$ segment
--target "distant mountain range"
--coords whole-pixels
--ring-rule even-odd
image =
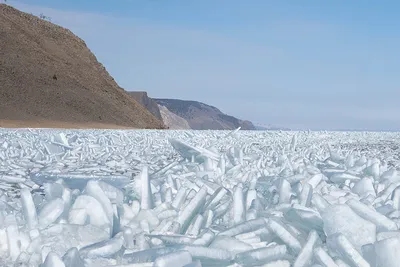
[[[228,130],[235,129],[239,127],[244,130],[256,130],[255,126],[249,121],[239,119],[221,112],[218,108],[200,102],[194,101],[171,99],[155,99],[148,97],[147,92],[128,92],[133,98],[151,112],[156,117],[161,118],[167,128],[174,129],[214,130]]]
[[[174,99],[154,99],[160,106],[164,106],[171,112],[186,120],[192,129],[199,130],[209,129],[210,130],[226,130],[235,129],[239,127],[243,130],[255,130],[254,125],[250,121],[242,120],[226,114],[222,112],[217,108],[200,102]]]
[[[273,126],[274,125],[255,125],[256,130],[265,131],[267,130],[274,131],[280,130],[285,131],[290,131],[291,129],[289,128]]]

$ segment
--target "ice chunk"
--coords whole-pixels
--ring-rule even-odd
[[[236,254],[235,261],[236,262],[245,266],[254,266],[269,263],[278,260],[284,260],[287,256],[287,249],[285,245],[278,245],[274,246],[252,250]]]
[[[19,230],[17,226],[15,225],[10,225],[12,226],[8,226],[6,230],[8,243],[8,249],[10,258],[14,261],[16,260],[20,253],[19,236]]]
[[[305,183],[303,186],[300,197],[300,205],[302,205],[306,207],[309,207],[311,204],[312,197],[313,193],[313,189],[311,185],[309,183]]]
[[[245,209],[245,205],[243,191],[243,187],[241,183],[236,186],[234,190],[233,201],[233,222],[235,225],[243,222],[246,218]]]
[[[393,231],[398,230],[398,228],[397,224],[385,216],[377,212],[371,208],[370,208],[364,204],[354,199],[350,199],[345,203],[349,206],[361,217],[365,219],[374,223],[377,227],[377,231]]]
[[[88,222],[95,226],[103,227],[111,223],[109,218],[106,214],[102,206],[98,200],[90,196],[86,195],[80,195],[75,201],[69,213],[69,219],[68,219],[71,224],[78,224],[82,225]]]
[[[329,254],[320,247],[319,247],[314,250],[314,255],[315,259],[321,266],[326,267],[338,267],[334,261],[329,255]]]
[[[323,228],[326,235],[329,236],[337,233],[341,233],[348,238],[358,251],[361,251],[361,246],[366,245],[364,244],[374,243],[376,239],[376,226],[372,223],[358,216],[351,208],[346,205],[332,205],[331,207],[321,214],[324,224]]]
[[[99,181],[98,183],[100,187],[106,195],[110,200],[112,204],[115,204],[122,205],[124,200],[124,193],[118,188],[117,188],[110,184],[105,182]]]
[[[46,229],[41,231],[41,239],[43,244],[49,244],[53,250],[58,252],[62,256],[69,248],[74,247],[80,248],[94,243],[100,242],[109,238],[109,234],[104,229],[96,227],[92,225],[83,225],[61,224],[56,224]]]
[[[300,252],[294,262],[293,267],[305,267],[310,265],[312,261],[313,257],[314,247],[320,242],[319,237],[316,231],[311,231],[309,234],[306,244],[303,246]]]
[[[264,218],[258,218],[260,219],[256,219],[244,222],[226,230],[219,233],[219,235],[229,236],[233,236],[244,233],[253,231],[259,229],[263,227],[266,227],[266,222]]]
[[[279,261],[275,261],[262,265],[264,267],[290,267],[291,265],[289,261],[287,260],[277,260]]]
[[[64,210],[64,202],[62,199],[58,198],[46,203],[40,211],[39,216],[39,224],[41,228],[45,228],[56,221],[62,214]]]
[[[112,239],[103,241],[81,248],[79,252],[82,258],[87,258],[108,257],[112,256],[119,252],[121,250],[124,243],[124,240],[121,232],[114,237]]]
[[[98,181],[102,181],[110,184],[118,188],[123,188],[131,182],[130,177],[119,175],[97,175],[73,174],[69,173],[63,174],[59,174],[44,172],[39,172],[30,174],[30,179],[39,185],[50,182],[54,182],[60,179],[63,180],[66,185],[71,189],[76,189],[83,190],[88,182],[89,181],[94,179]]]
[[[65,267],[65,265],[63,261],[61,259],[56,253],[52,252],[50,252],[47,256],[44,262],[41,266],[42,267]]]
[[[339,183],[337,184],[343,183],[347,180],[349,180],[353,182],[356,182],[360,180],[360,177],[347,173],[338,173],[333,175],[329,178],[332,182],[337,183]]]
[[[167,267],[172,266],[181,267],[191,263],[192,261],[192,257],[190,253],[186,251],[178,251],[172,253],[161,256],[156,259],[153,266],[156,267]]]
[[[194,241],[193,241],[192,245],[204,246],[208,246],[213,240],[215,236],[215,235],[212,231],[208,230],[206,230],[200,235],[201,236]]]
[[[361,197],[367,197],[365,196],[371,195],[376,196],[376,193],[373,184],[373,180],[369,178],[362,178],[360,181],[356,182],[351,191],[357,194]]]
[[[74,248],[69,249],[62,258],[63,261],[65,265],[65,267],[85,267],[84,261],[81,258],[78,250],[76,247],[72,247]]]
[[[328,237],[327,241],[328,245],[332,250],[337,252],[342,258],[344,260],[350,264],[355,267],[370,267],[370,265],[354,247],[346,237],[342,234],[339,233]]]
[[[400,258],[400,238],[399,238],[393,237],[395,238],[390,238],[386,239],[376,242],[374,246],[375,248],[375,252],[376,266],[378,267],[382,266],[387,267],[395,267],[399,266]]]
[[[22,188],[20,192],[21,196],[21,200],[23,209],[24,216],[27,222],[29,229],[34,229],[38,226],[38,221],[36,209],[32,196],[28,188]]]
[[[198,213],[205,203],[207,194],[207,189],[203,186],[196,195],[183,210],[182,210],[177,219],[177,224],[178,222],[181,226],[181,233],[184,233],[187,229],[189,225],[194,217],[196,213]]]
[[[187,195],[187,191],[186,188],[182,187],[178,190],[178,191],[171,205],[172,205],[172,207],[178,210],[180,209],[185,200]]]
[[[193,259],[199,259],[205,265],[206,265],[211,263],[215,265],[217,264],[221,264],[219,265],[230,263],[233,258],[232,254],[228,251],[220,249],[206,247],[194,246],[184,246],[180,249],[182,250],[186,250],[192,255]]]
[[[188,228],[187,234],[191,235],[192,236],[197,236],[199,233],[201,229],[204,219],[205,218],[201,215],[199,213],[193,221],[193,225],[192,223],[189,229]]]
[[[102,189],[97,181],[92,180],[88,182],[86,187],[85,190],[86,194],[93,197],[94,198],[100,203],[109,221],[111,226],[110,228],[113,229],[114,215],[114,211],[111,203],[109,198],[106,195]],[[110,231],[110,234],[113,235],[112,231]]]
[[[291,208],[290,208],[284,212],[284,218],[292,223],[292,224],[300,229],[307,231],[315,230],[319,232],[323,232],[323,221],[321,217],[318,212],[314,211],[314,210],[299,206],[300,205],[295,205]]]
[[[152,209],[154,204],[153,203],[153,197],[150,184],[150,179],[148,173],[148,167],[146,166],[144,166],[140,175],[141,185],[142,183],[141,194],[141,208],[144,209]]]
[[[297,238],[290,232],[284,224],[278,221],[273,219],[269,219],[267,223],[267,225],[268,229],[272,232],[288,246],[292,252],[292,253],[297,254],[300,252],[301,248],[301,244]]]
[[[286,203],[290,203],[291,195],[292,197],[291,187],[290,183],[285,179],[281,179],[280,181],[279,188],[279,203],[282,204]]]
[[[252,246],[246,243],[231,237],[225,236],[217,236],[210,245],[209,247],[212,248],[217,248],[229,251],[235,254],[238,253],[251,250],[254,248]]]
[[[202,265],[200,261],[198,260],[196,260],[191,263],[184,265],[184,267],[202,267]]]
[[[187,159],[191,159],[193,158],[199,163],[203,163],[207,157],[208,158],[217,161],[219,160],[219,155],[215,153],[204,148],[196,147],[190,145],[184,142],[176,140],[177,139],[169,139],[169,141],[174,148],[183,157]]]
[[[393,208],[397,210],[399,210],[400,208],[400,186],[398,188],[397,186],[395,190],[393,190],[391,197],[392,202],[393,200]]]
[[[123,255],[121,262],[122,264],[126,264],[143,263],[154,262],[158,257],[179,251],[183,247],[179,247],[173,246],[171,247],[164,247],[147,249]]]

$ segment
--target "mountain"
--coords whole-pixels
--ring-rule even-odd
[[[183,118],[175,114],[170,111],[164,106],[161,106],[160,104],[159,108],[164,124],[170,129],[178,129],[182,130],[187,129],[191,129],[191,128],[188,122]]]
[[[255,125],[256,130],[264,131],[268,131],[268,130],[272,131],[276,131],[280,130],[285,131],[291,131],[291,129],[283,127],[279,127],[271,125],[263,126],[265,125]]]
[[[139,91],[130,91],[127,93],[131,96],[139,103],[143,106],[149,111],[156,117],[161,120],[162,120],[162,116],[161,115],[160,110],[156,101],[149,97],[148,96],[147,92]]]
[[[169,111],[179,116],[187,121],[191,129],[200,130],[210,129],[211,130],[226,130],[235,129],[239,127],[243,130],[255,130],[254,125],[249,121],[241,120],[229,115],[223,113],[217,108],[200,102],[174,99],[154,99],[158,104],[158,105],[166,107]]]
[[[0,4],[0,126],[5,127],[9,125],[16,127],[87,127],[116,128],[120,127],[135,128],[164,128],[163,123],[135,100],[123,89],[114,80],[82,40],[66,29],[32,15],[21,12],[14,8],[4,4]]]

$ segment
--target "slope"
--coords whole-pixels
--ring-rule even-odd
[[[254,125],[249,121],[241,120],[229,115],[223,113],[217,108],[200,102],[194,101],[190,101],[174,99],[154,99],[159,105],[164,106],[170,111],[181,117],[187,121],[192,129],[201,130],[209,129],[212,130],[225,130],[234,129],[240,127],[244,130],[255,130]]]
[[[70,31],[4,4],[0,4],[0,121],[16,121],[24,127],[31,127],[41,122],[50,127],[54,124],[79,125],[116,125],[124,127],[143,128],[163,128],[163,123],[135,101],[121,88],[117,84],[88,48],[84,42]]]

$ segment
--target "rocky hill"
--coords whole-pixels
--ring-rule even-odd
[[[188,122],[183,118],[175,114],[170,111],[164,106],[159,105],[159,109],[161,113],[162,118],[165,125],[170,129],[184,130],[185,129],[191,129],[191,128]]]
[[[162,117],[157,102],[148,96],[147,92],[139,91],[128,91],[128,94],[132,96],[135,100],[143,106],[155,116],[159,119],[162,120]]]
[[[191,101],[172,99],[154,99],[160,106],[164,106],[171,112],[186,120],[188,123],[191,129],[200,130],[208,129],[213,130],[225,130],[234,129],[240,127],[244,130],[255,130],[254,125],[249,121],[241,120],[229,115],[225,114],[215,107],[199,102],[195,101]]]
[[[163,128],[163,123],[146,109],[129,96],[127,92],[119,86],[99,62],[83,41],[68,30],[32,15],[24,13],[4,4],[0,4],[0,126],[14,125],[13,127],[65,127],[81,127],[86,126],[100,127],[104,126],[142,128]]]

